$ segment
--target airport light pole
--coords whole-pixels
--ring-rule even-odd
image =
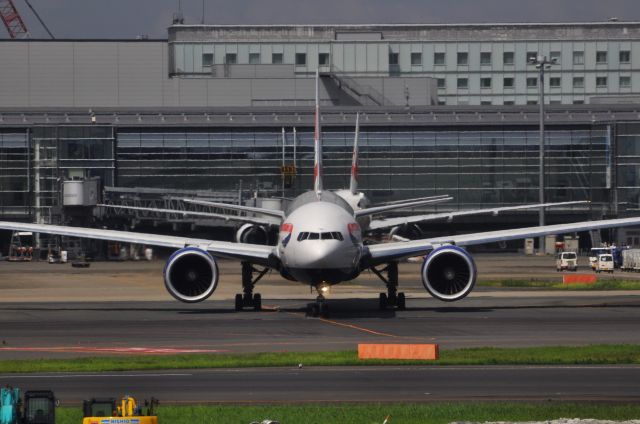
[[[545,94],[545,70],[551,68],[551,65],[558,63],[556,59],[548,60],[546,56],[538,55],[539,56],[529,58],[529,65],[535,65],[539,72],[539,79],[538,83],[539,91],[539,203],[543,205],[545,197],[544,193],[545,187],[545,114],[544,104]],[[545,208],[540,206],[539,213],[539,226],[545,226]],[[545,237],[541,236],[539,240],[539,252],[544,252],[545,248]]]

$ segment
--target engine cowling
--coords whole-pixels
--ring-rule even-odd
[[[269,240],[269,233],[267,229],[263,226],[248,223],[241,226],[236,233],[236,242],[241,243],[258,244],[263,245],[267,245]]]
[[[418,225],[414,224],[404,224],[404,225],[393,227],[389,233],[390,238],[397,236],[404,239],[414,240],[419,239],[424,237],[424,234]]]
[[[215,290],[217,286],[219,275],[217,263],[213,257],[207,252],[201,249],[188,247],[181,249],[172,254],[165,266],[163,274],[166,288],[173,297],[180,301],[187,303],[194,303],[203,301],[209,297]]]
[[[475,286],[477,271],[473,258],[464,249],[454,246],[443,246],[434,250],[428,255],[423,264],[421,273],[424,287],[433,297],[443,301],[454,301],[459,300],[468,295]]]

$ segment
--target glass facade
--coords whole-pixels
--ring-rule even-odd
[[[60,179],[79,177],[100,177],[103,185],[221,191],[258,189],[261,195],[285,195],[292,198],[312,187],[313,133],[309,127],[285,128],[284,143],[282,128],[152,128],[68,127],[60,126],[5,131],[0,133],[0,215],[4,217],[33,214],[33,205],[45,216],[47,208],[60,204]],[[452,210],[538,202],[538,130],[532,127],[486,125],[474,127],[371,127],[362,129],[360,140],[360,187],[376,202],[442,194],[452,195],[454,201],[433,207],[439,210]],[[591,210],[607,214],[638,209],[640,198],[640,123],[606,125],[549,126],[546,135],[546,201],[592,200]],[[324,127],[323,134],[325,188],[339,189],[348,187],[353,136],[352,127]],[[296,166],[296,175],[291,184],[283,190],[282,164]]]
[[[507,128],[432,131],[421,128],[390,128],[363,129],[360,138],[360,186],[377,202],[448,193],[455,199],[444,206],[451,209],[530,203],[538,201],[538,176],[539,138],[538,131]],[[182,189],[235,190],[241,185],[279,192],[282,188],[280,168],[284,164],[297,166],[297,175],[294,186],[287,190],[287,195],[294,196],[312,187],[313,134],[310,128],[298,128],[295,132],[295,162],[293,129],[287,128],[283,152],[282,131],[277,129],[257,129],[253,131],[205,131],[193,129],[179,131],[125,130],[118,133],[117,161],[119,186],[166,187]],[[547,177],[547,201],[592,200],[607,203],[609,138],[608,128],[551,129],[547,133],[546,173]],[[325,187],[340,189],[348,186],[353,136],[353,128],[323,130]]]

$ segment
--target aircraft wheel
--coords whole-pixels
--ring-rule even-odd
[[[320,307],[320,316],[323,318],[329,318],[329,305],[325,303],[322,303]]]
[[[255,293],[253,296],[253,306],[254,310],[259,311],[261,310],[261,296],[259,293]]]
[[[242,294],[236,294],[235,297],[235,310],[237,311],[241,311],[243,308],[243,298]]]
[[[405,295],[403,292],[399,292],[397,296],[397,309],[400,310],[405,310],[406,308],[406,302]]]
[[[383,310],[387,308],[388,306],[388,298],[386,293],[380,293],[379,298],[379,309]]]

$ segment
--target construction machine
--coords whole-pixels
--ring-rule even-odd
[[[55,413],[56,401],[53,392],[49,391],[25,391],[22,400],[20,397],[20,389],[9,387],[0,389],[0,424],[55,424]]]
[[[133,397],[126,395],[118,402],[113,398],[93,398],[83,402],[83,424],[157,424],[158,420],[155,414],[155,409],[158,403],[157,399],[151,397],[151,401],[144,401],[144,406],[145,410],[139,405]]]

